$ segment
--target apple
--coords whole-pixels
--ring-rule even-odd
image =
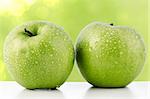
[[[52,23],[45,21],[31,21],[17,27],[10,32],[5,41],[4,48],[4,60],[11,75],[14,79],[16,81],[20,84],[26,88],[30,89],[41,88],[48,88],[52,89],[58,87],[63,84],[69,75],[73,67],[74,61],[74,48],[71,40],[67,33],[63,30],[63,28]]]
[[[85,27],[85,28],[81,30],[80,34],[77,40],[76,47],[76,57],[78,66],[82,74],[87,81],[96,87],[124,87],[134,80],[141,71],[144,65],[146,53],[144,43],[141,37],[134,29],[124,26],[115,26],[112,24],[103,23],[97,22],[93,22]]]

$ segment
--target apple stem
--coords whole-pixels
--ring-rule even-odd
[[[24,30],[27,35],[31,37],[36,35],[34,35],[34,34],[25,28]]]
[[[113,26],[113,23],[109,24],[112,26]]]

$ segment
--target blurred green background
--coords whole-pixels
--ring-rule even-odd
[[[143,37],[146,44],[148,50],[148,23],[149,21],[150,24],[150,20],[148,21],[148,15],[150,16],[148,13],[148,0],[0,0],[0,80],[11,80],[11,78],[8,73],[3,61],[2,52],[4,40],[6,36],[12,28],[27,21],[36,20],[47,20],[62,26],[64,27],[65,31],[69,33],[74,43],[75,43],[77,37],[81,29],[86,25],[91,22],[96,21],[111,23],[114,23],[114,25],[123,25],[131,27],[136,29]],[[149,63],[147,58],[145,65],[145,66],[143,70],[136,80],[142,81],[144,80],[145,81],[150,80]],[[76,65],[75,65],[71,74],[68,79],[68,81],[85,81],[82,77]],[[150,53],[147,55],[150,56]]]

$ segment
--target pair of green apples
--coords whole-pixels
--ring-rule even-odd
[[[8,69],[11,75],[18,83],[26,88],[30,89],[41,88],[52,88],[50,89],[56,88],[62,85],[68,77],[72,70],[74,63],[75,58],[76,58],[78,66],[82,74],[87,81],[93,85],[97,87],[124,87],[134,80],[135,78],[140,72],[144,64],[146,53],[144,44],[142,39],[136,31],[130,28],[123,26],[113,26],[113,24],[109,24],[97,22],[94,22],[88,25],[83,29],[81,31],[78,37],[75,50],[72,42],[70,38],[63,28],[59,26],[49,22],[45,21],[31,21],[33,22],[28,22],[22,25],[17,27],[10,32],[5,41],[4,48],[4,59]]]

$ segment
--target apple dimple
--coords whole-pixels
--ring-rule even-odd
[[[109,24],[112,26],[115,24],[111,23]]]
[[[30,37],[38,35],[36,34],[38,33],[33,33],[25,28],[24,29],[24,34],[28,35]]]

